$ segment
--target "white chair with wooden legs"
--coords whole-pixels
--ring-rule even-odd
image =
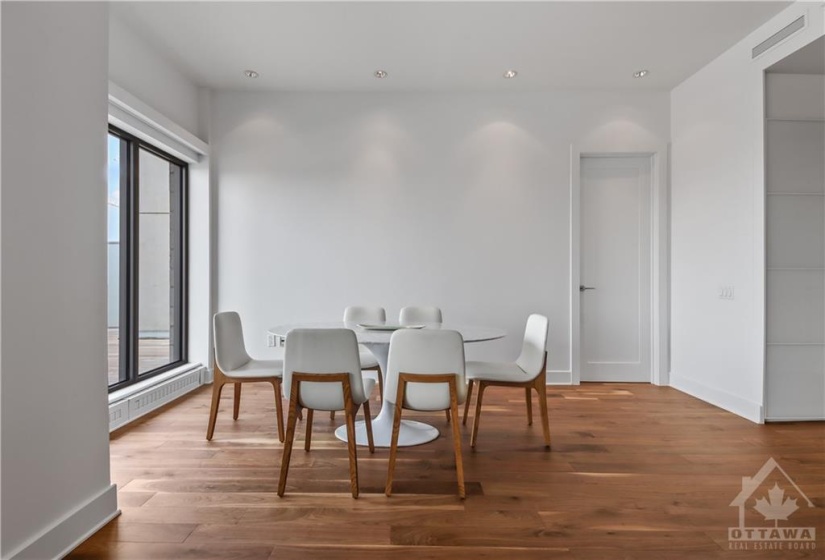
[[[532,314],[527,321],[521,354],[516,361],[503,363],[495,362],[469,361],[466,365],[468,383],[468,395],[464,407],[463,423],[466,424],[469,406],[474,384],[479,384],[471,440],[471,448],[476,446],[484,390],[490,386],[524,388],[525,392],[528,420],[528,425],[532,425],[532,413],[531,390],[536,390],[538,396],[546,448],[550,448],[549,417],[546,396],[546,365],[547,355],[546,348],[548,337],[548,319],[542,315]]]
[[[213,316],[213,328],[215,359],[212,400],[206,439],[212,440],[223,386],[228,383],[234,384],[234,395],[233,418],[237,420],[239,414],[241,390],[242,383],[261,382],[272,383],[274,389],[277,418],[277,426],[279,441],[284,442],[284,433],[281,386],[283,367],[283,359],[265,360],[257,360],[250,357],[245,348],[241,320],[237,312],[221,312]]]
[[[465,366],[463,340],[460,332],[449,330],[398,330],[391,337],[386,384],[387,395],[396,395],[388,473],[385,494],[391,496],[395,467],[402,410],[435,411],[446,410],[452,417],[452,427],[459,497],[465,498],[464,475],[461,448],[461,437],[458,425],[458,406],[463,403],[466,396]]]
[[[401,309],[399,316],[399,323],[402,325],[409,325],[442,323],[442,312],[440,308],[433,306],[408,306]],[[450,424],[450,413],[446,410],[446,421]]]
[[[399,316],[399,323],[402,325],[407,325],[427,323],[442,323],[442,313],[439,307],[432,306],[408,306],[401,309]]]
[[[359,495],[355,428],[354,423],[357,412],[363,406],[370,452],[374,453],[374,446],[368,397],[375,385],[375,380],[362,378],[357,342],[354,332],[348,329],[294,329],[287,334],[285,352],[283,385],[285,397],[289,399],[288,421],[277,495],[284,496],[299,407],[307,409],[305,425],[305,450],[310,451],[313,410],[335,411],[341,410],[345,411],[348,440],[351,491],[354,499]]]

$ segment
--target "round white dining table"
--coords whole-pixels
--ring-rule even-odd
[[[268,329],[269,334],[285,337],[290,330],[298,328],[347,328],[353,330],[359,343],[367,347],[375,357],[381,369],[382,374],[386,376],[392,330],[376,330],[363,328],[354,323],[339,322],[292,324],[279,325]],[[378,416],[372,420],[374,445],[378,447],[390,447],[395,406],[396,395],[388,395],[386,389],[382,399],[382,406]],[[489,341],[502,338],[507,335],[503,329],[481,326],[454,325],[435,323],[425,323],[423,329],[457,330],[462,336],[465,343]],[[402,420],[399,433],[398,445],[404,447],[419,445],[436,439],[439,435],[438,429],[426,423],[410,420]],[[358,445],[367,445],[367,435],[364,421],[357,421],[355,425],[356,441]],[[335,432],[336,437],[343,441],[347,441],[346,425],[341,425]]]

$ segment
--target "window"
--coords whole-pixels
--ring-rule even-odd
[[[110,392],[180,365],[186,361],[185,311],[186,299],[186,241],[185,212],[186,208],[187,164],[112,126],[108,138],[107,246],[108,254],[108,381]]]

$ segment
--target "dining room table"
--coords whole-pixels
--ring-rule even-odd
[[[406,328],[456,330],[461,334],[465,344],[496,340],[506,336],[506,331],[496,327],[442,323],[424,323],[413,325],[377,324],[362,324],[337,321],[333,322],[287,324],[270,327],[267,333],[279,337],[286,337],[289,331],[298,328],[349,328],[355,333],[357,341],[369,350],[375,357],[381,369],[381,375],[386,376],[392,334],[397,330]],[[396,395],[387,394],[386,385],[382,398],[382,405],[379,413],[372,421],[374,445],[378,447],[390,447],[395,409]],[[419,421],[402,419],[399,432],[398,446],[405,447],[419,445],[432,441],[438,437],[440,432],[435,426]],[[356,444],[364,446],[368,445],[364,420],[355,422]],[[347,441],[346,425],[342,425],[335,430],[335,436],[342,441]]]

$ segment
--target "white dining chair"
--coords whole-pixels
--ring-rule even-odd
[[[464,477],[459,426],[458,405],[464,402],[466,395],[465,364],[463,340],[459,332],[451,330],[401,330],[394,332],[391,338],[386,380],[387,394],[396,396],[388,473],[385,494],[391,496],[402,410],[433,411],[446,410],[452,417],[453,438],[459,497],[465,498]]]
[[[442,323],[442,312],[440,308],[435,306],[406,306],[401,309],[399,316],[399,324],[404,325]],[[450,413],[446,410],[446,422],[450,423]]]
[[[345,308],[344,313],[343,321],[348,324],[384,324],[386,321],[386,314],[383,307],[353,306]],[[378,362],[374,355],[364,346],[359,343],[359,354],[361,365],[361,369],[367,371],[376,371],[380,397],[383,399],[383,375]]]
[[[433,306],[408,306],[401,309],[399,316],[399,323],[402,325],[408,325],[426,323],[442,323],[442,313],[440,308]]]
[[[252,359],[246,351],[241,320],[237,312],[230,311],[216,313],[213,318],[214,353],[215,357],[212,399],[206,439],[212,440],[223,386],[228,383],[234,384],[233,420],[239,417],[241,390],[242,383],[259,382],[268,382],[274,386],[278,436],[280,441],[284,442],[284,433],[281,388],[283,365],[283,359],[260,360]]]
[[[477,438],[484,390],[489,386],[494,386],[524,388],[526,399],[528,425],[532,425],[532,411],[531,390],[536,390],[538,396],[546,448],[550,448],[549,416],[547,407],[546,382],[547,343],[549,323],[547,317],[537,314],[532,314],[527,319],[522,350],[515,362],[498,362],[470,361],[465,365],[468,382],[468,395],[464,407],[463,423],[466,424],[469,406],[474,384],[478,382],[478,391],[471,440],[471,447],[475,447]]]
[[[362,378],[356,337],[353,331],[348,329],[294,329],[287,333],[285,350],[283,387],[285,396],[289,401],[288,421],[277,495],[284,496],[299,407],[307,409],[305,424],[305,450],[310,451],[313,416],[313,410],[336,411],[342,409],[345,413],[348,441],[351,491],[354,499],[359,494],[355,427],[354,420],[359,409],[363,406],[370,453],[375,453],[369,404],[369,395],[374,387],[376,381]]]

